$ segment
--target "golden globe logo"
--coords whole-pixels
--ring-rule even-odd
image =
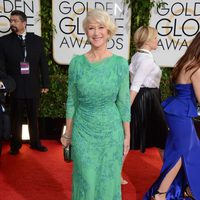
[[[27,17],[27,31],[29,32],[33,32],[39,35],[41,35],[41,26],[39,18],[40,8],[40,0],[0,0],[0,36],[7,34],[10,30],[10,20],[9,22],[10,17],[10,13],[14,10],[20,10],[26,13]]]
[[[117,52],[119,54],[127,58],[129,55],[129,49],[130,23],[130,13],[128,7],[123,0],[115,0],[114,2],[109,0],[80,1],[70,0],[71,1],[58,0],[56,1],[52,1],[53,5],[53,23],[55,28],[53,42],[53,56],[55,61],[60,64],[69,64],[70,61],[74,54],[78,54],[86,52],[90,49],[90,45],[87,40],[87,37],[82,27],[82,22],[86,15],[89,10],[96,8],[106,10],[111,16],[116,23],[118,30],[116,34],[113,38],[109,40],[107,48],[113,50],[113,53]],[[60,52],[68,52],[67,57]]]
[[[9,19],[8,17],[2,14],[3,12],[4,14],[4,9],[3,2],[0,2],[0,33],[7,33],[8,32],[10,28],[10,24]]]
[[[191,41],[194,37],[200,30],[200,0],[180,0],[182,1],[174,0],[168,0],[163,3],[163,6],[159,7],[154,7],[151,12],[151,16],[150,23],[151,26],[156,28],[158,32],[158,46],[157,50],[153,52],[156,63],[161,66],[172,67],[175,65],[179,58],[183,55]]]
[[[85,48],[88,44],[87,39],[85,34],[82,28],[82,21],[85,17],[87,12],[95,8],[100,8],[105,9],[105,5],[101,2],[94,2],[94,8],[89,6],[89,2],[85,2],[85,4],[81,2],[70,3],[66,1],[64,1],[60,3],[59,8],[59,12],[61,13],[62,17],[59,22],[59,30],[64,36],[61,42],[60,43],[60,47],[64,46],[65,44],[68,48],[72,47],[76,47],[74,46]],[[116,39],[111,39],[108,44],[108,49],[114,48],[121,49],[123,48],[123,36],[123,31],[120,29],[124,29],[123,25],[121,24],[120,26],[120,22],[124,20],[123,15],[124,14],[121,14],[120,18],[113,15],[112,16],[118,26],[118,30],[122,32],[120,33],[121,32],[116,33]],[[124,13],[124,7],[120,7],[117,3],[112,3],[112,12],[117,14],[120,13]]]
[[[166,3],[165,3],[163,8],[157,10],[158,14],[163,17],[161,19],[157,21],[156,26],[157,29],[161,39],[159,40],[158,45],[163,49],[167,49],[171,48],[180,50],[188,46],[194,36],[199,32],[200,28],[200,2],[196,2],[192,5],[187,2],[185,3],[176,2],[170,6]]]

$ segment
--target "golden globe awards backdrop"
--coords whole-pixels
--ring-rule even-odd
[[[118,31],[116,35],[108,42],[108,47],[112,52],[122,56],[128,59],[129,55],[130,28],[130,11],[127,6],[124,2],[124,0],[98,0],[100,1],[92,0],[84,0],[80,1],[74,0],[52,0],[53,7],[53,23],[55,28],[53,40],[53,53],[54,59],[57,63],[62,64],[68,64],[73,56],[78,54],[82,54],[90,49],[90,46],[87,42],[87,38],[83,30],[82,26],[82,22],[85,17],[87,12],[91,9],[97,8],[106,10],[109,13],[116,23],[118,27]]]
[[[152,16],[150,21],[150,25],[154,27],[158,30],[159,38],[158,45],[158,49],[154,53],[154,57],[156,62],[161,66],[173,67],[177,61],[183,54],[187,48],[193,38],[200,30],[200,0],[184,0],[178,1],[172,0],[168,0],[164,2],[164,7],[158,8],[152,8]]]
[[[39,17],[40,9],[40,0],[0,0],[0,36],[7,34],[10,32],[10,22],[9,24],[10,13],[14,10],[20,10],[26,13],[27,17],[27,31],[29,32],[33,32],[38,35],[41,35],[41,22]]]

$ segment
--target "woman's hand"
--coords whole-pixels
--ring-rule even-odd
[[[63,148],[68,147],[71,143],[71,136],[66,135],[68,134],[63,134],[60,139],[61,143],[63,147]]]
[[[128,137],[126,138],[125,136],[124,141],[124,147],[123,154],[125,158],[128,153],[130,149],[130,137]]]
[[[124,136],[124,144],[123,148],[124,146],[123,153],[123,154],[125,158],[128,153],[130,148],[130,123],[128,122],[123,122]]]

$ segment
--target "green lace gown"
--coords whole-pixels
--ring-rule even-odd
[[[112,56],[91,64],[84,55],[75,56],[72,60],[69,67],[68,80],[67,118],[73,119],[72,140],[73,172],[73,183],[72,200],[121,200],[121,188],[120,177],[122,164],[123,146],[124,133],[122,123],[123,122],[130,122],[130,108],[129,85],[129,71],[127,61],[123,58],[114,54]]]

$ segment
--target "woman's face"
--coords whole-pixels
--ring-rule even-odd
[[[102,47],[106,47],[107,45],[107,44],[109,37],[109,32],[107,28],[103,25],[95,21],[90,21],[92,22],[88,22],[90,23],[88,24],[86,33],[89,41],[93,47],[98,48]]]

